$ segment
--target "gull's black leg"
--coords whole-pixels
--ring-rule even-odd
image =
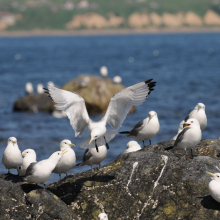
[[[95,139],[95,144],[97,152],[99,152],[99,150]]]
[[[143,141],[143,147],[145,147],[144,140]]]
[[[149,140],[150,146],[151,144],[151,140]]]
[[[106,140],[105,136],[104,135],[104,139],[106,143],[107,149],[109,149],[109,146]]]

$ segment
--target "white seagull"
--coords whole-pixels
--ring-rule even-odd
[[[131,152],[137,151],[141,149],[141,147],[138,143],[137,141],[129,141],[127,144],[127,150],[126,150],[119,154],[119,155],[123,155]]]
[[[202,136],[202,134],[198,120],[194,118],[191,118],[186,121],[188,122],[184,122],[184,127],[182,132],[180,132],[174,144],[173,150],[176,149],[183,149],[186,151],[187,149],[191,149],[197,145],[201,140]]]
[[[8,169],[8,173],[10,173],[10,169],[18,169],[22,164],[22,160],[23,162],[21,151],[20,151],[17,143],[17,139],[14,137],[10,137],[8,140],[7,146],[3,154],[2,161],[2,162],[6,169]]]
[[[213,199],[220,203],[220,173],[214,173],[214,174],[210,172],[207,172],[208,174],[212,176],[212,181],[210,181],[209,186],[209,191]]]
[[[43,94],[44,92],[43,85],[42,84],[38,84],[37,87],[37,93],[39,94]]]
[[[99,152],[97,152],[95,148],[90,148],[86,150],[83,156],[83,162],[76,165],[78,166],[82,166],[87,165],[91,166],[91,170],[94,164],[99,165],[99,169],[100,168],[101,162],[106,158],[107,154],[107,150],[105,145],[104,145],[97,147],[99,148]]]
[[[25,176],[25,175],[27,168],[31,163],[36,162],[36,154],[34,150],[32,149],[27,149],[22,152],[22,156],[24,156],[22,165],[19,167],[18,172],[19,176]]]
[[[43,184],[46,188],[46,186],[45,182],[49,179],[52,172],[61,158],[66,152],[65,150],[63,151],[59,151],[55,152],[47,159],[37,162],[31,163],[28,167],[26,171],[25,178],[26,181],[30,183],[38,183]]]
[[[186,122],[189,118],[196,118],[198,121],[200,125],[201,131],[203,131],[207,125],[207,119],[205,111],[205,106],[203,103],[199,103],[195,106],[194,111],[193,109],[185,119]]]
[[[78,94],[63,90],[57,88],[52,86],[48,85],[48,89],[45,89],[49,96],[56,104],[55,106],[57,110],[63,110],[67,115],[70,121],[71,126],[75,131],[75,136],[81,137],[88,125],[90,135],[85,141],[80,144],[80,147],[85,149],[90,148],[96,147],[98,153],[98,146],[105,145],[109,148],[108,142],[113,139],[116,134],[118,130],[121,126],[127,115],[132,106],[137,106],[142,104],[151,92],[156,83],[157,82],[152,82],[152,79],[150,79],[126,88],[116,93],[111,99],[108,108],[104,117],[99,121],[95,122],[90,119],[86,108],[84,99]],[[114,130],[106,130],[106,124],[108,123]]]
[[[102,66],[100,69],[100,73],[102,77],[108,77],[108,70],[106,66]]]
[[[157,114],[155,111],[150,111],[147,118],[138,122],[134,127],[133,129],[129,131],[123,131],[118,133],[123,134],[128,134],[127,137],[131,138],[135,138],[143,142],[143,147],[145,146],[144,143],[145,140],[149,140],[151,146],[151,139],[159,132],[160,126]]]
[[[61,140],[60,146],[60,150],[66,150],[66,154],[60,159],[55,168],[53,171],[53,173],[55,173],[59,174],[61,181],[61,173],[65,173],[67,177],[67,175],[69,170],[73,168],[74,167],[76,162],[76,158],[75,153],[73,149],[71,149],[71,147],[76,145],[72,144],[70,140],[66,140],[66,139],[62,141]]]
[[[33,86],[31,82],[27,82],[25,86],[26,94],[27,95],[33,94],[34,91]]]
[[[106,213],[100,213],[98,216],[98,220],[108,220],[108,217]]]

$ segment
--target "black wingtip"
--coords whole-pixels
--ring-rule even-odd
[[[147,84],[150,83],[153,79],[149,79],[149,80],[144,81],[146,85]]]
[[[153,79],[148,79],[150,80],[146,80],[145,83],[148,85],[149,89],[148,96],[151,92],[151,91],[155,90],[153,88],[156,84],[156,82],[152,82]]]
[[[131,132],[127,131],[123,131],[118,133],[122,134],[129,134]]]
[[[44,89],[44,93],[48,95],[49,98],[53,101],[53,100],[50,94],[48,89],[46,88],[42,88]]]

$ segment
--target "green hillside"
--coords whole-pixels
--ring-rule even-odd
[[[166,12],[174,14],[180,12],[184,12],[191,11],[196,13],[197,15],[202,16],[210,9],[220,14],[220,2],[217,0],[153,0],[155,1],[147,0],[90,0],[86,1],[72,0],[16,0],[0,0],[0,12],[8,12],[16,14],[21,14],[22,18],[13,25],[6,28],[12,30],[48,29],[65,29],[65,24],[69,22],[75,14],[85,14],[90,12],[94,12],[106,17],[110,11],[111,12],[118,16],[122,17],[126,20],[133,12],[144,12],[146,13],[155,12],[160,15]],[[126,24],[124,24],[125,28]]]

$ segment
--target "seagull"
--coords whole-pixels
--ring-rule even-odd
[[[123,131],[118,133],[123,134],[128,134],[127,137],[134,138],[135,138],[143,142],[143,147],[145,146],[144,141],[148,139],[151,146],[151,139],[159,132],[160,126],[156,111],[150,111],[147,118],[138,122],[134,127],[133,129],[129,131]]]
[[[181,121],[179,125],[177,134],[172,138],[169,140],[176,140],[177,137],[179,133],[183,130],[183,126],[185,121],[183,121],[185,120]]]
[[[73,149],[71,149],[71,147],[76,145],[72,144],[70,140],[66,140],[66,139],[62,141],[61,140],[60,146],[60,150],[66,150],[66,154],[60,159],[55,168],[53,171],[53,173],[55,173],[59,174],[61,181],[61,173],[65,173],[67,177],[67,175],[69,170],[73,168],[74,167],[76,162],[76,158],[75,153]]]
[[[113,82],[116,84],[120,84],[122,82],[122,78],[120,76],[116,76],[113,78]]]
[[[80,144],[80,147],[85,149],[90,148],[96,147],[98,153],[98,146],[106,145],[109,150],[108,142],[113,139],[126,117],[130,110],[133,105],[137,106],[142,104],[151,92],[156,83],[157,82],[152,82],[152,79],[150,79],[126,88],[116,93],[111,99],[108,108],[104,117],[99,121],[95,122],[90,119],[86,108],[84,99],[78,94],[67,91],[48,85],[48,89],[45,89],[45,91],[49,96],[56,104],[55,106],[57,110],[63,110],[67,115],[70,121],[71,126],[75,131],[75,136],[81,137],[88,125],[90,135],[87,139]],[[114,130],[110,130],[106,129],[107,122]]]
[[[37,87],[37,93],[39,94],[43,94],[44,92],[43,85],[42,84],[38,84]]]
[[[107,76],[108,78],[108,70],[106,66],[103,66],[100,68],[100,72],[101,76],[106,78]]]
[[[98,216],[98,220],[108,220],[108,217],[106,213],[100,213]]]
[[[183,149],[186,151],[188,148],[192,150],[192,148],[196,146],[201,140],[202,136],[202,134],[198,120],[194,118],[191,118],[186,121],[188,122],[184,122],[184,127],[182,132],[180,132],[174,144],[173,149],[173,150],[178,149]]]
[[[95,148],[90,148],[86,149],[86,150],[83,157],[83,162],[76,165],[79,166],[90,165],[92,170],[93,163],[94,164],[100,165],[99,166],[100,169],[101,162],[105,159],[107,154],[107,150],[105,145],[101,145],[103,146],[99,146],[99,152],[97,152]]]
[[[34,150],[32,149],[27,149],[22,152],[22,156],[24,156],[22,165],[19,167],[18,172],[19,176],[25,176],[25,175],[27,168],[31,163],[36,162],[36,154]]]
[[[27,95],[33,94],[34,88],[33,90],[33,86],[31,82],[27,82],[25,86],[26,94]]]
[[[137,151],[141,149],[141,146],[135,141],[129,141],[127,144],[127,150],[123,151],[120,155],[123,155],[128,153]]]
[[[201,131],[203,131],[207,125],[207,119],[205,111],[205,106],[203,103],[199,103],[195,106],[194,111],[193,109],[185,119],[186,122],[189,118],[196,118],[198,121],[200,125]]]
[[[21,166],[23,161],[21,151],[20,151],[17,143],[17,139],[14,137],[10,137],[8,140],[7,146],[3,154],[2,161],[2,162],[6,169],[8,169],[8,173],[10,173],[10,169],[17,169]]]
[[[220,203],[220,173],[214,173],[214,174],[210,172],[207,172],[208,174],[212,176],[212,181],[210,181],[209,186],[209,191],[213,199]]]
[[[26,181],[30,183],[38,183],[43,184],[46,188],[46,186],[45,182],[49,179],[52,172],[61,158],[67,151],[65,150],[61,151],[54,152],[48,159],[47,159],[37,162],[31,163],[28,167],[26,171],[25,178]]]

